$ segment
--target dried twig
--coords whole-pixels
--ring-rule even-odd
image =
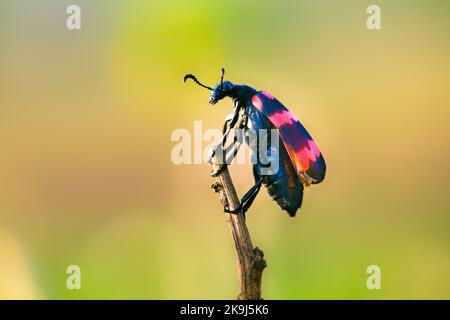
[[[262,273],[266,265],[263,252],[258,248],[253,246],[249,232],[247,228],[243,214],[240,213],[236,214],[227,214],[227,219],[233,239],[237,256],[237,267],[240,292],[238,296],[238,300],[261,300],[261,289]],[[215,182],[212,187],[220,196],[220,201],[231,210],[236,210],[239,206],[239,201],[227,167],[224,167],[219,174],[215,176]],[[212,159],[213,172],[220,170],[220,165],[215,156]]]

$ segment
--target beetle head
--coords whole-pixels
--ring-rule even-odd
[[[221,80],[219,84],[218,84],[213,88],[207,86],[200,83],[196,77],[190,74],[185,75],[184,77],[184,81],[188,80],[186,79],[191,79],[199,85],[203,87],[212,91],[210,98],[209,103],[213,105],[215,104],[222,99],[228,96],[230,96],[231,92],[234,87],[234,86],[231,82],[227,81],[223,82],[224,74],[225,71],[223,67],[221,70]]]

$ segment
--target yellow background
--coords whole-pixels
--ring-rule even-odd
[[[450,298],[450,202],[449,198],[450,6],[446,1],[381,0],[382,31],[369,31],[366,27],[366,8],[374,1],[259,1],[105,1],[8,0],[0,2],[0,298],[51,298],[64,299],[111,298],[160,299],[235,299],[237,292],[234,250],[217,196],[210,189],[209,165],[174,165],[171,161],[171,133],[178,128],[193,130],[194,120],[203,120],[203,129],[222,127],[224,116],[232,110],[228,99],[213,107],[208,104],[208,92],[191,83],[183,85],[182,76],[192,72],[210,86],[219,81],[219,67],[226,67],[226,79],[266,90],[283,102],[303,122],[321,149],[328,164],[327,180],[306,192],[303,207],[292,220],[262,191],[248,214],[248,224],[255,244],[264,250],[268,264],[263,280],[264,299],[365,299]],[[232,173],[241,196],[254,181],[249,166],[232,166]],[[75,3],[81,6],[82,30],[70,32],[65,26],[67,5]],[[366,268],[373,263],[382,267],[382,290],[366,289]],[[66,289],[66,267],[72,264],[81,266],[81,291]]]

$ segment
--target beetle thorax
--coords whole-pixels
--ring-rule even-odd
[[[234,101],[244,102],[251,99],[253,95],[257,93],[257,91],[253,88],[249,86],[245,85],[234,85],[229,95]]]

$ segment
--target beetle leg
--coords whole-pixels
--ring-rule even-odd
[[[237,136],[235,135],[233,139],[233,143],[228,146],[227,146],[225,150],[223,150],[223,155],[225,159],[225,162],[221,164],[220,168],[212,171],[211,176],[215,177],[216,176],[222,172],[227,165],[231,164],[231,163],[236,156],[241,146],[243,141],[243,137],[239,137],[239,141]],[[232,154],[227,158],[227,154],[232,150]]]
[[[235,111],[231,114],[230,114],[226,117],[223,129],[223,135],[221,140],[220,143],[222,147],[225,145],[227,137],[236,124],[239,118],[240,109],[241,109],[237,104],[235,107]]]
[[[234,151],[233,152],[226,160],[225,164],[230,164],[236,156],[242,144],[244,139],[244,135],[243,131],[247,129],[247,120],[245,116],[246,115],[244,115],[238,127],[238,132],[235,130],[234,138],[232,143],[226,148],[224,153],[225,157],[230,151]]]
[[[262,184],[263,182],[263,177],[261,177],[257,170],[255,164],[253,167],[253,172],[255,179],[256,182],[254,187],[257,187],[253,190],[251,189],[247,192],[246,196],[245,194],[241,201],[241,205],[243,206],[243,212],[244,216],[252,204],[259,192]]]
[[[229,133],[231,129],[227,129],[230,122],[235,118],[237,112],[233,112],[226,116],[223,128],[223,134],[221,140],[217,144],[213,146],[210,152],[209,157],[207,163],[212,163],[212,159],[215,155],[217,150],[225,144],[226,137]],[[211,175],[214,176],[218,175],[221,172],[212,172]]]
[[[240,204],[238,208],[234,210],[229,210],[228,208],[224,208],[224,212],[227,213],[236,214],[241,212],[243,213],[245,218],[245,213],[246,213],[252,204],[259,192],[262,184],[263,182],[263,178],[261,177],[257,171],[255,166],[254,165],[253,171],[255,179],[255,185],[251,187],[247,193],[243,196],[240,202]]]
[[[244,113],[238,127],[239,133],[235,130],[234,139],[233,137],[233,142],[223,150],[223,154],[225,161],[221,168],[212,172],[212,176],[217,176],[223,170],[225,165],[230,165],[233,160],[236,156],[244,140],[244,136],[243,131],[248,129],[248,117],[246,113]],[[230,151],[234,151],[233,152],[227,159],[227,156]]]
[[[218,144],[214,146],[209,157],[208,162],[208,163],[212,163],[212,159],[215,155],[216,151],[220,148],[222,148],[222,150],[225,145],[227,137],[236,124],[239,118],[239,115],[241,107],[240,106],[236,104],[235,107],[235,111],[227,116],[225,119],[225,121],[223,129],[223,135],[221,139]],[[218,170],[213,171],[211,174],[212,176],[216,176],[222,171],[224,167],[227,163],[224,161],[221,164],[221,168]],[[225,160],[226,152],[224,155],[223,153],[223,157],[221,160]]]
[[[227,207],[223,208],[225,213],[237,214],[241,212],[245,215],[246,211],[248,211],[248,210],[252,204],[260,190],[261,186],[263,182],[263,178],[260,178],[255,184],[255,185],[251,187],[243,197],[241,200],[239,207],[234,210],[231,210]]]

